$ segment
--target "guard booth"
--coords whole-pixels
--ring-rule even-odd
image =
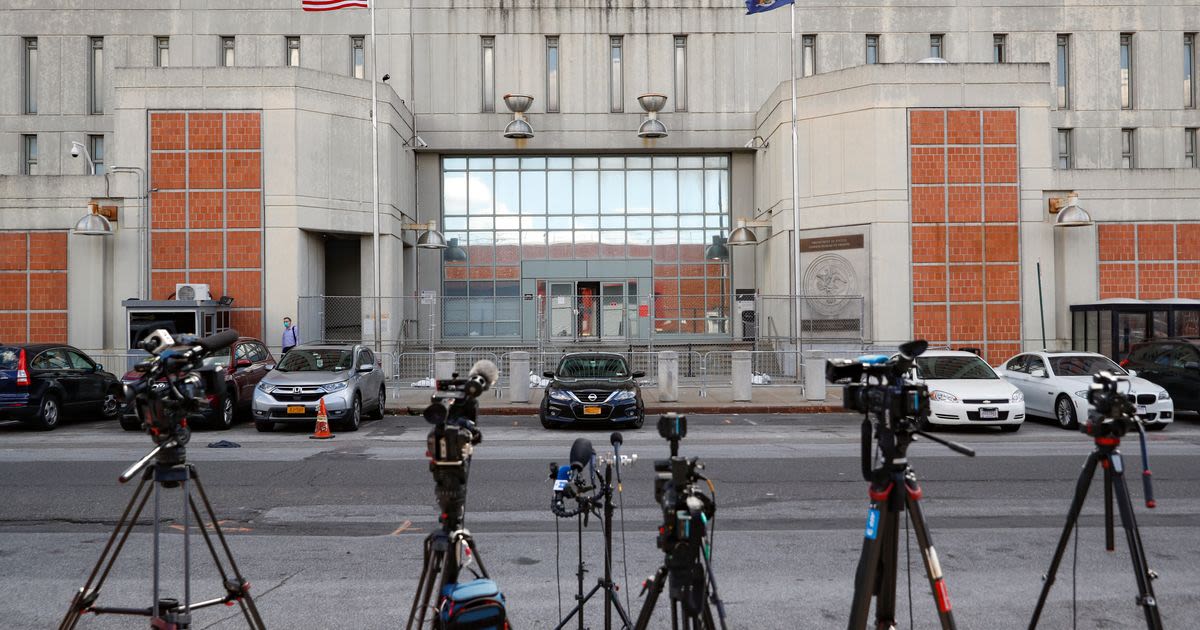
[[[229,329],[231,298],[224,298],[220,300],[145,300],[129,299],[121,301],[127,312],[127,333],[126,348],[137,349],[139,344],[150,333],[158,329],[166,329],[171,335],[182,334],[208,336]]]
[[[1072,323],[1072,348],[1078,351],[1098,352],[1118,361],[1124,359],[1133,345],[1148,340],[1173,337],[1200,337],[1200,300],[1190,299],[1138,300],[1133,299],[1113,298],[1087,304],[1071,305]]]

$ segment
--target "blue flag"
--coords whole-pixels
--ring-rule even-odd
[[[747,14],[752,14],[764,12],[794,3],[794,0],[746,0]]]

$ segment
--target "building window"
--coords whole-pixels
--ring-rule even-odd
[[[1197,100],[1196,89],[1196,67],[1198,61],[1196,47],[1197,33],[1185,33],[1184,38],[1184,76],[1183,80],[1184,98],[1184,106],[1187,108],[1195,108]]]
[[[351,36],[351,63],[350,72],[351,76],[358,79],[362,79],[366,77],[365,64],[365,36]]]
[[[26,175],[37,175],[38,152],[37,135],[22,135],[22,151],[21,174]]]
[[[1122,109],[1132,109],[1134,105],[1134,64],[1133,33],[1121,33],[1120,38],[1120,97]]]
[[[930,57],[945,59],[944,52],[944,34],[930,34]]]
[[[1136,168],[1136,157],[1135,152],[1136,146],[1135,129],[1127,128],[1121,130],[1121,167],[1124,169],[1131,169]]]
[[[161,36],[155,38],[155,44],[156,48],[155,53],[155,65],[158,67],[169,67],[169,37]]]
[[[674,36],[674,109],[681,112],[687,111],[688,105],[687,47],[687,36]]]
[[[101,175],[105,173],[104,164],[105,150],[104,139],[104,135],[89,135],[88,139],[89,153],[92,159],[94,166],[94,171],[96,175]]]
[[[285,38],[285,65],[289,67],[300,67],[300,36],[289,36]]]
[[[1070,92],[1069,88],[1070,78],[1070,35],[1060,34],[1057,38],[1057,55],[1056,59],[1057,67],[1056,81],[1057,105],[1058,109],[1066,109],[1070,107]]]
[[[495,36],[482,36],[481,41],[481,112],[495,112]]]
[[[89,79],[89,112],[94,115],[103,113],[104,74],[103,53],[103,37],[90,37]]]
[[[813,76],[816,72],[816,34],[802,35],[802,63],[801,76],[806,77]]]
[[[879,63],[879,51],[880,35],[876,34],[866,34],[865,61],[866,64],[871,65]]]
[[[623,36],[610,36],[609,66],[610,72],[610,112],[623,112],[623,66],[622,52]]]
[[[224,36],[220,38],[220,50],[219,65],[223,67],[233,67],[235,64],[235,37]]]
[[[559,36],[546,36],[546,112],[558,112],[560,107],[559,100]]]
[[[24,108],[24,114],[37,114],[38,41],[36,37],[25,38],[25,51],[23,68]]]
[[[1197,157],[1197,128],[1189,128],[1185,130],[1185,166],[1189,168],[1195,168],[1200,166]]]
[[[1073,168],[1072,135],[1072,129],[1066,128],[1057,130],[1057,154],[1058,156],[1057,165],[1060,170],[1065,170]]]
[[[993,63],[1007,63],[1006,46],[1007,34],[993,34]]]

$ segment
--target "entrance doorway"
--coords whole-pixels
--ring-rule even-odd
[[[548,304],[546,311],[547,336],[554,341],[613,341],[636,337],[638,333],[637,281],[620,280],[551,280],[543,282],[549,285]],[[547,294],[539,289],[540,296]]]

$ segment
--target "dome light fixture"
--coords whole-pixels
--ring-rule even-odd
[[[443,252],[443,261],[448,262],[468,262],[468,255],[465,249],[459,246],[459,238],[452,238],[448,240],[448,245]]]
[[[1078,196],[1076,192],[1071,192],[1066,199],[1066,203],[1058,212],[1054,227],[1058,228],[1079,227],[1085,227],[1093,224],[1094,222],[1091,216],[1085,209],[1078,205]]]
[[[525,113],[533,103],[534,98],[528,95],[514,94],[505,94],[503,100],[506,106],[514,114],[514,119],[507,124],[503,132],[503,137],[510,139],[527,139],[534,137],[534,132],[526,117]]]
[[[705,259],[709,261],[720,262],[729,260],[729,251],[726,245],[726,239],[719,235],[712,236],[712,244],[706,247],[705,254]]]
[[[656,139],[668,136],[667,127],[657,118],[658,113],[666,105],[667,96],[659,93],[647,93],[637,97],[639,104],[647,114],[647,118],[643,120],[638,130],[638,136],[642,138]]]
[[[403,230],[423,230],[416,242],[416,247],[424,249],[446,249],[447,245],[445,237],[437,228],[437,220],[432,220],[423,224],[404,224]]]

